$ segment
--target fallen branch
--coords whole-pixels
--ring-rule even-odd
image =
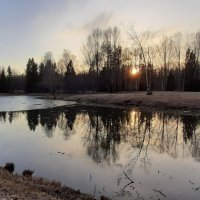
[[[123,171],[123,172],[126,177],[130,182],[125,185],[122,190],[126,189],[125,188],[135,182]]]
[[[134,181],[123,171],[124,174],[128,180],[132,183],[134,183]]]
[[[127,184],[123,187],[122,191],[123,190],[128,186],[132,184],[134,182],[131,182]]]
[[[161,190],[159,190],[153,189],[153,191],[160,193],[162,196],[167,197],[166,195],[161,192]]]

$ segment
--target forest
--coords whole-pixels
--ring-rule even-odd
[[[25,72],[21,74],[15,72],[15,68],[10,66],[0,68],[0,93],[24,92],[31,93],[38,93],[55,92],[60,93],[64,92],[68,93],[87,92],[111,92],[111,93],[123,91],[147,91],[147,94],[151,94],[151,91],[200,91],[200,32],[188,33],[177,32],[167,36],[159,33],[160,32],[147,31],[139,33],[136,32],[133,25],[127,30],[126,37],[126,41],[122,36],[122,31],[117,27],[109,27],[103,30],[99,28],[93,29],[86,39],[81,49],[83,60],[79,59],[68,50],[64,50],[60,59],[56,62],[53,56],[52,52],[45,53],[41,62],[37,63],[34,58],[29,58],[26,67]]]

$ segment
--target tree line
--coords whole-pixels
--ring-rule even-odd
[[[0,71],[0,92],[12,92],[16,91],[37,92],[76,92],[85,91],[98,92],[103,91],[108,92],[131,91],[143,91],[147,90],[147,94],[151,94],[152,90],[163,91],[200,91],[200,64],[199,60],[200,54],[200,32],[185,35],[179,32],[169,36],[160,35],[159,32],[152,32],[148,31],[138,34],[132,25],[127,32],[128,37],[126,41],[123,40],[121,32],[118,27],[110,27],[104,30],[97,28],[92,31],[88,36],[85,43],[82,48],[82,52],[84,60],[82,65],[86,66],[86,70],[81,70],[76,58],[70,51],[64,49],[61,59],[56,63],[51,52],[45,54],[41,63],[37,63],[33,58],[29,58],[24,75],[20,75],[16,73],[9,66],[6,71],[3,67]]]

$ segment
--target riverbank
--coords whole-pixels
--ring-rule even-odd
[[[62,186],[61,185],[60,183],[53,181],[49,181],[41,178],[31,177],[26,177],[19,175],[14,175],[5,170],[4,168],[0,167],[0,199],[7,200],[33,200],[31,199],[38,200],[61,200],[65,199],[72,200],[92,200],[94,199],[90,196],[85,194],[80,193],[80,191],[76,191],[70,188]]]
[[[82,104],[104,106],[115,107],[132,108],[136,107],[148,110],[155,110],[171,112],[177,111],[189,113],[196,113],[200,114],[200,92],[163,92],[157,91],[152,93],[154,95],[146,95],[146,92],[135,92],[113,93],[114,94],[108,93],[95,93],[93,94],[89,93],[81,94],[66,94],[56,93],[55,96],[57,100],[75,101]],[[35,96],[41,98],[48,99],[52,99],[55,97],[49,93],[27,93],[22,95]],[[16,94],[0,94],[0,96],[16,96]]]
[[[177,110],[189,112],[196,112],[200,113],[200,92],[153,92],[153,95],[146,95],[146,92],[131,92],[129,93],[116,93],[112,94],[108,93],[84,94],[56,94],[56,99],[72,101],[75,101],[79,103],[88,104],[108,106],[132,107],[136,107],[148,109],[171,110]],[[45,98],[52,98],[51,95],[45,95]]]
[[[108,93],[98,93],[90,94],[92,93],[76,94],[66,94],[56,93],[55,96],[57,100],[75,101],[79,103],[97,105],[107,106],[130,107],[142,107],[152,109],[168,110],[172,110],[177,109],[175,110],[190,111],[196,111],[200,112],[200,92],[162,92],[158,91],[154,92],[153,91],[153,95],[146,95],[146,92],[134,92],[112,93],[114,94]],[[19,94],[21,95],[36,96],[42,98],[49,99],[53,99],[53,95],[48,93],[36,93],[38,94],[32,93]],[[0,94],[0,96],[8,96],[12,95],[14,96],[17,94]]]

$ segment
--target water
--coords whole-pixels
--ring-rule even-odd
[[[29,96],[25,96],[21,95],[23,96],[1,96],[0,99],[0,111],[4,112],[9,111],[17,111],[32,110],[49,108],[54,107],[68,105],[72,105],[76,103],[74,102],[65,101],[57,100],[41,99],[34,97]]]
[[[186,200],[191,199],[199,199],[200,189],[200,117],[189,115],[170,114],[159,112],[148,112],[131,109],[122,109],[74,105],[69,107],[64,106],[60,107],[37,110],[32,110],[16,112],[0,112],[0,166],[7,162],[14,162],[16,166],[16,172],[20,173],[25,169],[34,169],[35,175],[57,180],[75,189],[79,189],[83,192],[93,194],[98,198],[102,195],[108,196],[114,199],[178,199]]]

